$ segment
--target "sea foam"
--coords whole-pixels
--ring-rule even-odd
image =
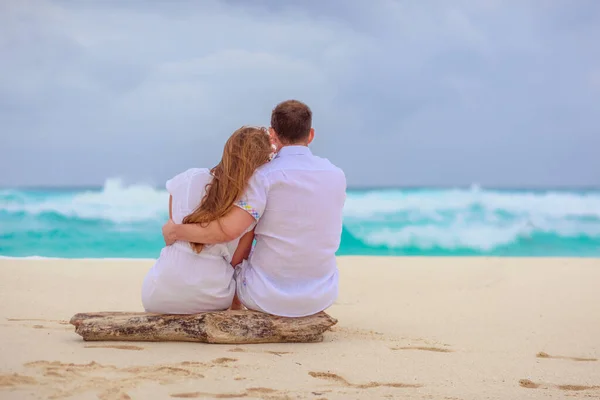
[[[493,190],[474,186],[466,189],[419,189],[349,190],[344,210],[344,232],[339,254],[374,254],[471,255],[481,254],[504,255],[583,255],[600,256],[600,191],[524,190]],[[71,254],[80,257],[89,254],[106,257],[154,257],[162,245],[160,228],[168,216],[168,193],[163,189],[143,184],[126,185],[121,179],[109,179],[100,190],[0,190],[0,254],[7,256],[21,256],[34,255],[67,257]]]

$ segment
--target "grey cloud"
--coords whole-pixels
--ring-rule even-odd
[[[278,101],[297,97],[312,106],[317,137],[313,151],[330,159],[345,170],[351,185],[459,185],[470,184],[523,186],[600,185],[600,160],[591,149],[599,148],[600,50],[595,42],[600,35],[600,7],[597,1],[439,1],[414,2],[393,0],[280,2],[272,1],[79,2],[41,0],[26,2],[9,1],[0,7],[0,185],[97,184],[114,175],[159,184],[179,170],[193,166],[210,166],[219,159],[224,139],[241,124],[268,124],[270,111]]]

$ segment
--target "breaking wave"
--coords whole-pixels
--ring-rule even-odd
[[[490,190],[474,187],[466,189],[401,189],[349,191],[344,211],[344,230],[339,254],[400,255],[539,255],[600,256],[600,191],[576,191]],[[29,256],[33,255],[67,257],[75,254],[79,257],[154,257],[161,248],[160,227],[168,214],[168,192],[142,183],[129,185],[118,179],[109,179],[102,188],[85,190],[0,190],[0,256]]]

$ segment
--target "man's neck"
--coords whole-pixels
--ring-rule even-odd
[[[302,142],[298,143],[283,144],[279,147],[278,151],[279,151],[284,148],[287,147],[299,146],[308,147],[308,143],[306,142]]]
[[[287,145],[280,148],[277,152],[276,157],[291,155],[310,155],[311,153],[310,149],[309,148],[306,144],[302,145],[303,144],[296,144],[294,145]]]

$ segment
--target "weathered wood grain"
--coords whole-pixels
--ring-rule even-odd
[[[180,341],[222,344],[238,344],[300,342],[305,343],[322,341],[324,332],[337,323],[336,319],[323,312],[311,316],[298,318],[286,318],[247,310],[243,311],[233,311],[211,312],[189,315],[177,315],[134,312],[112,312],[80,313],[73,316],[70,322],[75,326],[75,331],[86,341]]]

